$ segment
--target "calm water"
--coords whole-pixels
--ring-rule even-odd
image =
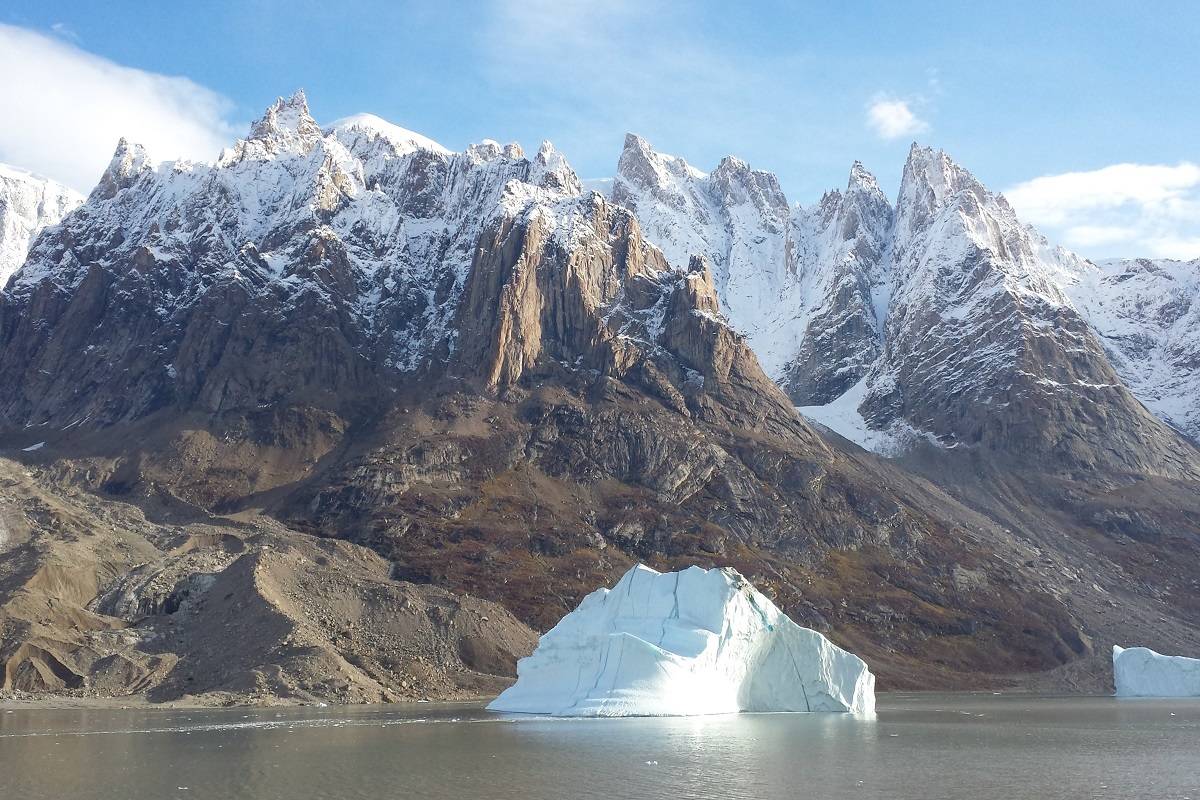
[[[954,799],[1200,798],[1200,701],[969,695],[883,695],[873,722],[835,714],[749,715],[676,719],[561,720],[503,718],[463,705],[421,705],[392,708],[186,711],[144,710],[0,711],[0,798],[102,798],[114,800],[228,798],[555,798],[887,798]]]

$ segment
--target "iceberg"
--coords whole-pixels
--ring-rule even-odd
[[[1181,656],[1165,656],[1145,647],[1124,648],[1113,645],[1113,667],[1116,696],[1124,697],[1200,697],[1200,659]]]
[[[541,638],[535,652],[518,663],[518,681],[489,704],[488,710],[566,716],[682,716],[743,712],[812,711],[874,713],[874,676],[862,659],[834,645],[820,633],[797,625],[733,568],[707,570],[694,566],[678,572],[660,573],[641,564],[630,569],[612,589],[596,589]]]

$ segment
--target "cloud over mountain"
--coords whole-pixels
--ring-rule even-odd
[[[188,79],[129,68],[84,51],[65,40],[17,27],[0,24],[0,70],[6,77],[0,84],[0,106],[16,117],[0,128],[0,161],[18,164],[49,176],[84,192],[90,190],[109,160],[118,140],[123,136],[145,145],[153,157],[162,159],[188,157],[212,160],[234,133],[227,119],[233,104],[223,96]]]

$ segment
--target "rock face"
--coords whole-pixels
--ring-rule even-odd
[[[666,575],[637,564],[611,589],[598,589],[542,637],[533,655],[518,662],[518,681],[489,705],[489,710],[571,716],[677,716],[757,711],[826,711],[874,713],[874,677],[861,659],[833,645],[822,634],[796,625],[734,569],[706,570],[695,567]]]
[[[1144,647],[1124,648],[1114,645],[1112,657],[1115,689],[1118,697],[1200,697],[1200,659],[1177,656],[1165,656]]]
[[[33,240],[44,228],[58,224],[70,211],[82,204],[84,198],[74,191],[55,182],[0,163],[0,290],[5,286],[14,272],[23,264]]]
[[[898,417],[949,446],[979,446],[982,450],[1042,458],[1071,470],[1095,469],[1197,477],[1197,451],[1148,414],[1117,377],[1095,337],[1060,288],[1056,273],[1078,265],[1066,253],[1044,251],[1001,196],[993,195],[942,152],[913,147],[902,181],[892,248],[893,288],[885,328],[885,361],[877,367],[861,409],[877,428]]]

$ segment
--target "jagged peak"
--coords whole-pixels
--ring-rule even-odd
[[[762,212],[786,216],[788,212],[788,204],[776,175],[767,171],[753,169],[746,161],[731,155],[723,158],[718,165],[708,177],[710,187],[724,197],[726,202],[735,203],[750,202]]]
[[[748,173],[757,171],[752,170],[748,162],[734,155],[727,155],[721,159],[717,167],[713,172],[738,173]]]
[[[124,137],[120,137],[111,160],[92,194],[95,198],[110,198],[122,189],[132,185],[143,172],[154,170],[146,149],[142,145],[130,142]]]
[[[469,145],[465,152],[468,157],[476,161],[488,161],[502,157],[512,159],[519,159],[524,158],[524,152],[519,143],[513,142],[503,145],[492,139],[485,139],[480,142]]]
[[[238,142],[234,147],[223,151],[218,162],[223,165],[238,163],[248,158],[257,159],[269,158],[284,153],[303,155],[310,153],[322,139],[322,131],[309,111],[306,97],[303,90],[298,90],[289,98],[278,97],[259,119],[252,124],[247,138]]]
[[[583,190],[581,182],[563,154],[555,148],[549,140],[543,140],[531,166],[529,182],[542,187],[560,190],[578,196]]]
[[[960,166],[943,150],[919,145],[915,141],[911,146],[902,177],[898,210],[914,202],[936,208],[944,205],[954,196],[965,189],[979,198],[991,196],[985,187],[967,170]]]
[[[857,190],[880,191],[876,176],[864,166],[861,161],[855,160],[852,165],[847,185],[847,193]]]
[[[631,132],[626,132],[624,140],[623,151],[635,151],[649,153],[653,152],[653,148],[646,139],[639,135]]]
[[[320,138],[322,132],[309,111],[306,96],[302,89],[296,91],[289,99],[279,97],[252,126],[249,138],[259,140],[287,138],[295,138],[303,141],[310,142]]]
[[[633,133],[627,133],[622,153],[618,161],[617,176],[631,181],[636,184],[661,184],[668,181],[670,176],[687,180],[700,180],[707,177],[706,173],[692,166],[684,158],[658,152],[645,138]]]

